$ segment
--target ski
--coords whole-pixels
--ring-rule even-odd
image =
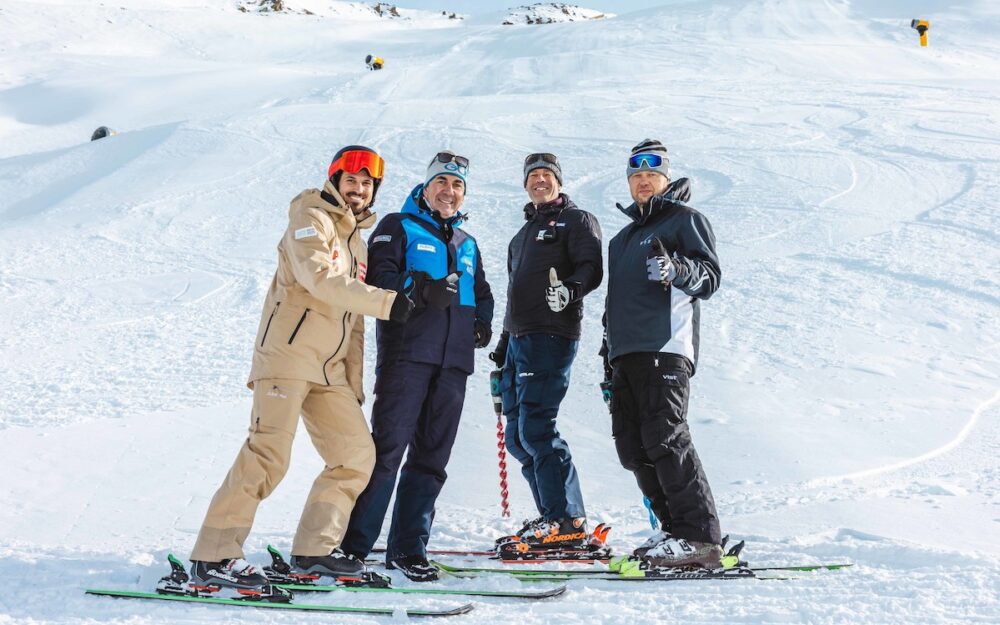
[[[276,585],[287,590],[298,592],[314,592],[337,591],[387,593],[434,595],[444,595],[507,598],[530,600],[548,599],[562,595],[567,589],[564,584],[545,591],[496,591],[476,589],[422,588],[410,588],[390,587],[386,588],[356,587],[337,585],[304,585],[278,584]]]
[[[334,613],[347,613],[390,616],[400,612],[409,617],[441,617],[462,615],[472,611],[474,607],[472,604],[464,604],[451,609],[443,610],[414,609],[398,610],[390,608],[300,604],[291,602],[274,602],[191,596],[128,591],[124,590],[86,589],[86,594],[119,598],[158,600],[222,605],[282,610],[292,610]]]
[[[532,548],[513,535],[498,540],[497,545],[493,550],[428,549],[426,554],[434,556],[487,557],[501,561],[506,564],[514,564],[535,563],[543,561],[569,563],[592,564],[596,562],[607,562],[611,554],[605,543],[611,527],[602,523],[597,526],[588,538],[588,544],[577,548],[549,549]],[[372,549],[371,554],[386,554],[386,547],[377,547]],[[377,564],[379,560],[369,559],[366,563]]]
[[[827,564],[801,565],[789,565],[758,567],[754,567],[753,570],[758,571],[777,571],[800,572],[811,572],[825,570],[838,570],[852,567],[853,563],[831,563]]]
[[[432,564],[445,573],[459,577],[474,577],[480,574],[504,574],[513,576],[524,581],[562,581],[573,578],[584,577],[603,577],[613,579],[627,579],[609,568],[582,570],[560,569],[512,569],[501,567],[471,567],[457,566],[433,560]],[[755,573],[764,572],[810,572],[824,570],[838,570],[853,566],[848,563],[832,564],[790,565],[759,567],[742,567]]]
[[[460,550],[438,549],[427,549],[427,555],[442,555],[459,556],[478,557],[480,556],[487,557],[496,556],[496,550]],[[377,547],[372,549],[371,553],[376,554],[382,554],[386,553],[387,549],[383,547]]]
[[[264,572],[270,582],[276,587],[291,591],[320,592],[340,591],[409,594],[472,596],[481,597],[510,598],[529,600],[547,599],[561,595],[566,591],[566,586],[561,586],[543,591],[530,592],[522,591],[501,591],[470,589],[426,588],[399,588],[390,586],[390,580],[387,576],[367,570],[359,576],[343,576],[334,580],[335,584],[319,584],[320,575],[295,573],[276,548],[268,544],[267,550],[272,560],[271,564],[263,568]]]

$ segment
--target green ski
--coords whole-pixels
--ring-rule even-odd
[[[281,610],[293,610],[335,613],[348,613],[391,616],[398,611],[392,608],[319,605],[258,601],[151,593],[120,590],[86,589],[86,594],[123,598],[143,599],[212,604]],[[473,604],[465,604],[454,608],[445,610],[409,609],[399,611],[410,617],[441,617],[465,614],[473,609]]]
[[[552,569],[512,569],[505,567],[471,567],[455,566],[437,561],[431,561],[440,571],[459,577],[474,577],[479,574],[501,574],[513,576],[521,580],[544,581],[561,581],[574,578],[601,576],[608,578],[626,579],[626,577],[609,568],[582,570]],[[823,570],[836,570],[853,566],[847,562],[836,564],[790,565],[761,567],[745,567],[754,572],[778,571],[799,572],[809,572]]]
[[[326,592],[333,591],[441,595],[452,595],[522,599],[531,600],[552,598],[563,594],[566,590],[565,585],[543,591],[530,592],[513,590],[503,591],[468,589],[430,588],[426,587],[414,588],[400,588],[390,586],[390,577],[367,570],[356,576],[345,576],[333,584],[317,584],[319,577],[313,574],[301,574],[295,573],[277,548],[268,545],[267,550],[272,559],[272,563],[264,568],[264,573],[273,585],[286,590],[298,592]]]
[[[336,591],[409,594],[470,596],[479,597],[512,598],[516,599],[535,600],[551,598],[562,595],[566,590],[566,586],[562,585],[545,591],[501,591],[470,589],[429,588],[410,588],[390,587],[386,588],[370,587],[358,587],[339,585],[312,585],[290,584],[275,584],[279,587],[296,592],[314,592]]]

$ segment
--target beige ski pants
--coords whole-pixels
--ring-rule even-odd
[[[375,460],[375,449],[367,423],[355,395],[347,385],[326,386],[298,380],[262,379],[254,382],[252,414],[248,437],[223,483],[213,497],[191,556],[191,560],[215,562],[227,558],[243,558],[243,545],[250,531],[259,502],[271,494],[288,470],[292,443],[300,413],[313,443],[326,465],[314,482],[306,502],[292,546],[292,555],[313,556],[327,555],[341,543],[356,500],[369,481]]]

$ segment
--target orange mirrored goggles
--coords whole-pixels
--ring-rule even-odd
[[[384,161],[379,155],[372,152],[361,150],[351,150],[342,154],[340,158],[333,162],[330,166],[328,172],[328,178],[330,178],[338,171],[343,171],[350,174],[355,174],[364,169],[368,171],[369,175],[373,178],[381,180],[384,173]]]

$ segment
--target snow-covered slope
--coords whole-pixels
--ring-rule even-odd
[[[856,561],[854,570],[789,582],[661,587],[573,584],[565,600],[516,607],[519,623],[657,621],[928,623],[1000,621],[1000,472],[995,458],[1000,445],[1000,165],[999,11],[992,3],[754,0],[681,2],[602,20],[520,29],[417,12],[408,20],[242,13],[232,3],[204,0],[124,0],[104,5],[83,0],[21,0],[0,4],[0,440],[6,456],[0,493],[1,623],[299,622],[296,616],[112,602],[79,594],[87,585],[151,588],[168,550],[186,556],[210,498],[243,440],[250,396],[244,385],[259,312],[289,200],[303,188],[320,185],[332,152],[348,142],[375,145],[389,162],[378,209],[396,211],[434,152],[448,146],[473,160],[467,205],[502,311],[506,244],[522,220],[521,161],[530,150],[559,153],[571,197],[600,218],[607,239],[626,222],[613,204],[628,201],[623,164],[631,146],[648,135],[668,144],[676,173],[693,179],[693,203],[713,221],[723,265],[722,289],[703,308],[702,361],[693,385],[691,428],[715,491],[724,529],[749,543],[745,555],[757,564],[824,559]],[[612,544],[625,551],[649,530],[632,477],[618,466],[598,388],[601,289],[588,298],[584,334],[560,425],[578,464],[591,521],[613,522]],[[498,517],[494,426],[485,373],[490,364],[480,352],[432,541],[438,547],[480,546],[512,524]],[[289,476],[261,509],[247,548],[256,557],[269,541],[286,548],[308,487],[321,464],[305,436],[298,437]],[[510,622],[511,603],[483,602],[465,623]],[[511,489],[516,519],[532,514],[527,488],[512,469]],[[930,48],[920,49],[910,19],[931,19]],[[332,596],[312,600],[385,606],[384,597]],[[366,72],[362,62],[369,52],[386,57],[386,71]],[[122,133],[91,144],[90,133],[103,124]],[[500,579],[446,583],[500,587]],[[448,604],[411,595],[406,605]]]

